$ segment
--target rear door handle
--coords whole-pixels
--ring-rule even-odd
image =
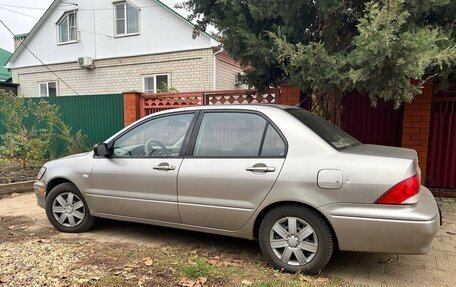
[[[246,169],[247,171],[256,172],[273,172],[275,171],[275,167],[265,166],[267,165],[261,164],[257,164],[251,167],[247,167]]]
[[[161,163],[158,165],[153,167],[153,169],[163,171],[174,170],[175,168],[175,166],[174,165],[170,165],[167,163]]]

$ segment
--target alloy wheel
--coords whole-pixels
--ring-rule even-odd
[[[286,217],[277,221],[271,228],[269,243],[274,254],[283,262],[290,265],[298,266],[308,264],[315,256],[318,249],[318,241],[317,236],[313,228],[305,221],[296,217]]]
[[[79,196],[71,192],[65,192],[58,195],[54,200],[52,206],[52,212],[56,220],[62,225],[68,227],[74,227],[80,224],[84,220],[86,210],[83,202]]]

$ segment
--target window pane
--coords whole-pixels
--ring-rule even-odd
[[[261,156],[267,157],[270,156],[283,156],[285,152],[285,144],[282,139],[279,135],[277,131],[270,125],[268,125],[268,127],[265,138],[262,150]]]
[[[68,16],[69,15],[65,16],[61,23],[59,25],[59,42],[63,43],[69,41],[68,28]]]
[[[335,126],[329,122],[317,116],[312,113],[305,110],[296,108],[297,109],[288,109],[287,111],[306,126],[336,149],[340,150],[346,148],[360,144],[360,142],[348,134],[344,131]]]
[[[145,123],[128,132],[117,140],[114,144],[114,156],[131,157],[177,157],[179,153],[185,136],[194,114],[186,114],[184,115],[177,115],[164,117],[152,120]]]
[[[69,22],[69,26],[71,27],[76,26],[76,14],[74,13],[70,13],[69,15],[68,13]]]
[[[263,133],[266,122],[263,118],[255,114],[241,113],[209,113],[204,116],[197,139],[194,151],[194,156],[229,157],[233,157],[258,156]]]
[[[117,20],[116,23],[116,34],[125,34],[125,20]]]
[[[168,82],[168,75],[158,75],[156,76],[157,92],[167,92],[169,87]]]
[[[154,77],[148,77],[144,78],[144,92],[147,93],[154,93]]]
[[[47,83],[40,83],[39,85],[40,91],[40,95],[38,96],[43,97],[49,96],[47,94]]]
[[[49,93],[49,97],[53,97],[57,96],[56,82],[49,82],[48,85]]]
[[[124,7],[125,3],[121,3],[123,4],[119,4],[115,5],[115,13],[116,17],[115,18],[116,20],[120,19],[124,19],[125,17],[125,9]]]
[[[127,33],[138,33],[139,31],[139,10],[135,7],[127,3],[126,6],[127,4]]]

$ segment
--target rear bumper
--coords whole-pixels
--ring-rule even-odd
[[[340,250],[353,251],[395,253],[418,254],[422,254],[426,253],[430,250],[432,242],[439,228],[440,222],[439,210],[436,202],[430,191],[426,188],[422,186],[420,190],[420,199],[415,205],[405,206],[380,205],[366,204],[334,204],[320,208],[328,217],[336,233]]]

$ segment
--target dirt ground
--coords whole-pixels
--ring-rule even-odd
[[[99,242],[83,239],[78,240],[62,238],[57,231],[49,227],[30,229],[36,224],[28,217],[2,217],[0,221],[0,286],[143,286],[181,286],[185,287],[206,286],[253,286],[257,287],[282,286],[349,286],[345,282],[337,278],[317,277],[287,274],[271,269],[259,254],[251,254],[241,251],[226,250],[213,246],[204,249],[197,246],[179,246],[171,243],[156,247],[125,243]]]
[[[4,163],[0,161],[0,184],[12,183],[17,182],[26,181],[35,179],[36,175],[37,175],[40,168],[39,166],[33,166],[25,168],[22,168],[19,164],[15,163]]]
[[[56,232],[47,219],[44,210],[36,205],[36,199],[33,193],[12,195],[0,200],[0,266],[0,286],[199,286],[252,286],[256,287],[279,286],[416,286],[456,286],[456,199],[436,198],[442,207],[443,223],[429,253],[425,255],[385,254],[348,252],[337,252],[319,277],[285,274],[274,270],[266,263],[261,255],[257,242],[221,236],[141,224],[101,219],[89,232],[74,234]]]

